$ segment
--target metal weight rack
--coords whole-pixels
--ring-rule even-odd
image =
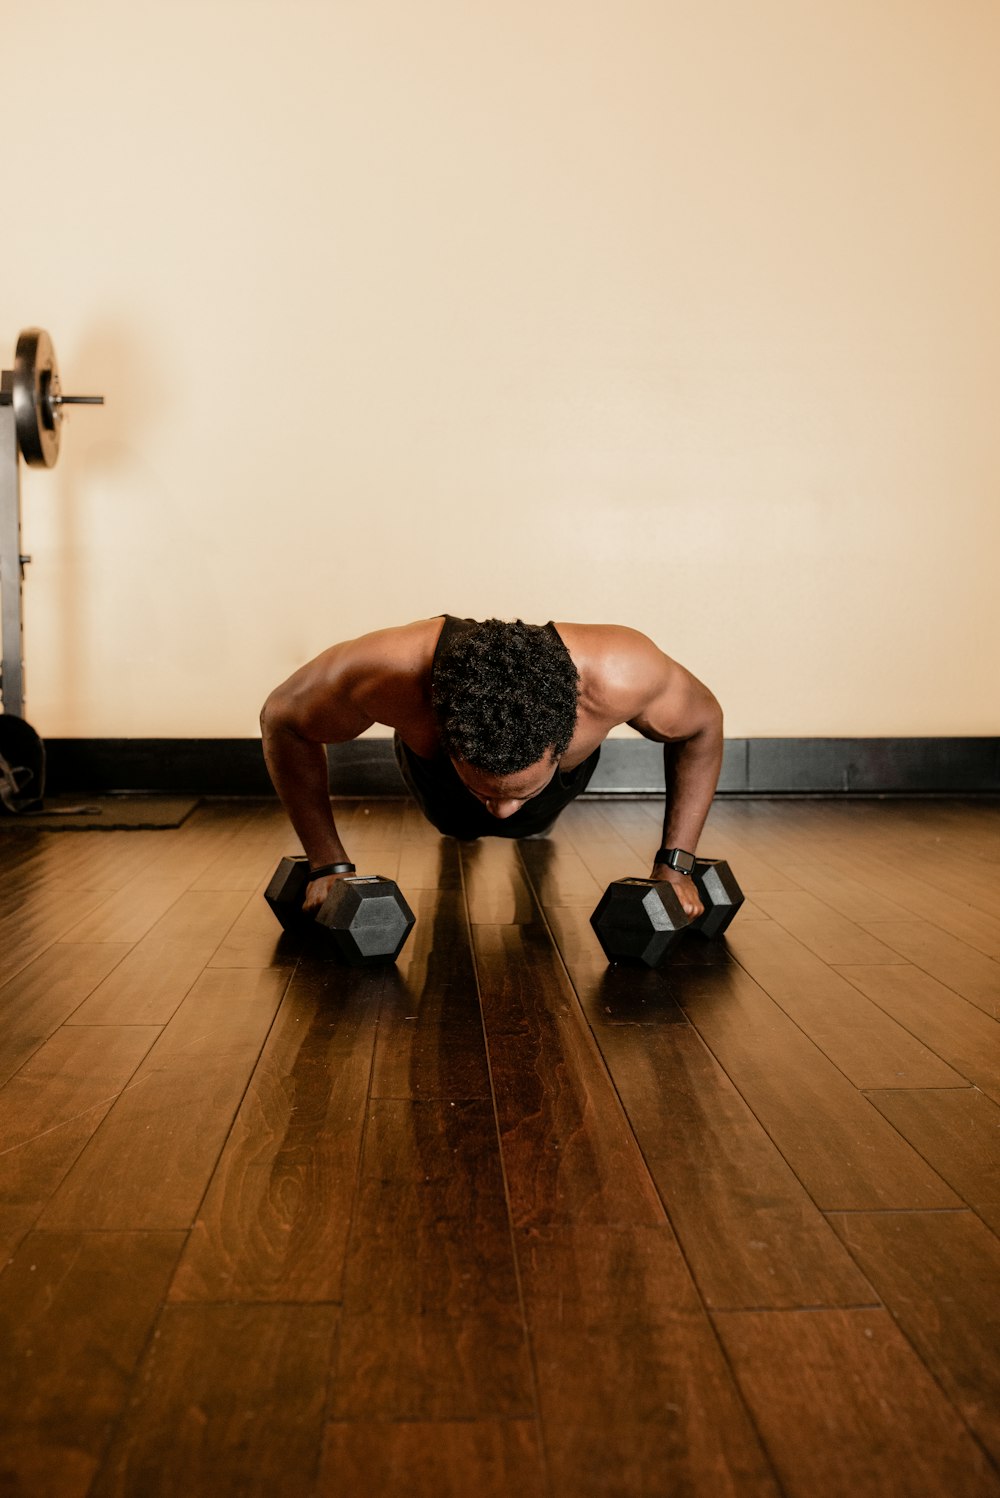
[[[23,596],[24,568],[32,559],[21,550],[20,457],[30,466],[52,468],[58,457],[64,408],[70,405],[102,405],[105,397],[63,395],[52,341],[44,330],[31,327],[18,336],[13,370],[4,370],[0,379],[0,623],[2,627],[2,667],[0,671],[0,802],[7,811],[18,812],[38,807],[44,788],[44,745],[24,719],[25,691],[23,628]]]

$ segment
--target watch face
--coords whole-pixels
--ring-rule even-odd
[[[679,850],[674,852],[671,858],[671,865],[675,870],[689,875],[695,865],[693,856],[685,852]]]

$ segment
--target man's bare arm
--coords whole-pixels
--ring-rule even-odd
[[[664,654],[647,637],[634,631],[622,631],[623,658],[617,669],[623,686],[640,699],[640,706],[626,721],[646,738],[663,743],[666,799],[662,846],[696,852],[718,782],[723,756],[723,716],[721,706],[708,688],[681,665]],[[675,887],[688,915],[701,915],[702,905],[692,881],[666,865],[654,864],[653,878],[669,880]]]
[[[356,739],[374,720],[358,699],[363,696],[364,650],[358,651],[359,641],[350,641],[330,648],[294,673],[269,695],[260,716],[265,761],[273,783],[313,868],[349,859],[334,822],[330,801],[326,745]],[[310,891],[310,896],[325,895],[328,884],[322,890]]]

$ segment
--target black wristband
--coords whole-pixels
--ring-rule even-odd
[[[330,875],[356,872],[356,866],[352,863],[343,861],[328,864],[315,868],[311,868],[309,873],[310,881]]]
[[[691,876],[693,873],[696,862],[696,856],[682,849],[661,847],[657,851],[654,860],[654,865],[665,865],[671,867],[674,871]]]

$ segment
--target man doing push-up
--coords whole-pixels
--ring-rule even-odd
[[[624,626],[558,623],[535,626],[492,619],[482,622],[445,615],[372,632],[332,646],[271,692],[261,714],[264,752],[270,776],[314,870],[349,860],[332,816],[325,745],[351,741],[376,722],[393,728],[395,753],[404,781],[428,820],[442,833],[464,839],[492,836],[520,838],[544,835],[567,804],[582,793],[594,773],[605,737],[618,724],[628,724],[648,739],[663,743],[667,800],[661,846],[654,855],[652,877],[672,883],[687,915],[695,919],[703,910],[690,870],[718,780],[723,752],[723,712],[710,690],[639,631]],[[309,883],[304,909],[318,910],[340,873],[325,873]]]

